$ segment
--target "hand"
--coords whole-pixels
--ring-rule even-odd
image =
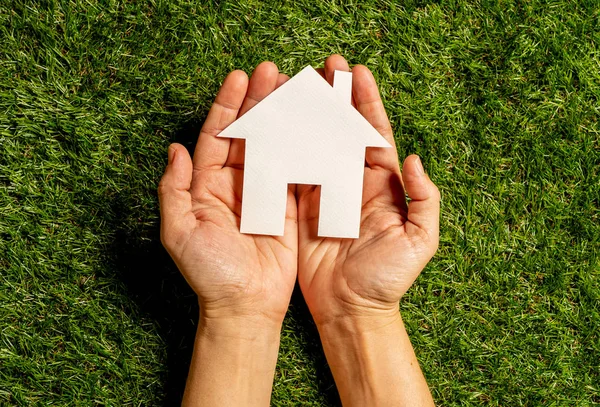
[[[297,232],[295,190],[289,189],[285,235],[280,237],[241,234],[239,231],[244,154],[244,141],[216,137],[221,131],[287,80],[287,76],[280,74],[274,63],[264,62],[257,67],[250,80],[243,71],[234,71],[227,76],[204,123],[192,161],[186,149],[181,144],[171,144],[168,153],[168,165],[158,188],[161,211],[161,240],[187,281],[198,296],[202,315],[206,318],[257,318],[280,324],[287,310],[297,273]]]
[[[161,240],[185,278],[198,296],[201,312],[190,370],[182,405],[188,406],[253,405],[269,405],[278,350],[280,327],[287,309],[296,278],[297,268],[297,229],[295,191],[291,188],[288,193],[285,233],[282,237],[243,235],[239,231],[244,154],[244,141],[216,137],[220,132],[288,79],[273,63],[266,62],[257,66],[249,82],[245,72],[235,71],[227,76],[201,130],[193,161],[184,147],[178,144],[171,145],[168,154],[168,165],[159,186],[161,214]]]
[[[298,278],[304,297],[315,320],[318,325],[343,317],[382,315],[397,318],[400,299],[408,289],[435,252],[438,246],[440,193],[425,173],[418,157],[414,155],[406,158],[401,175],[396,148],[383,149],[367,149],[360,234],[358,240],[317,237],[319,198],[319,188],[308,186],[299,186],[297,190],[299,231],[299,243]],[[391,128],[374,79],[370,71],[365,66],[356,66],[353,70],[353,97],[358,110],[391,144],[395,145]],[[334,70],[349,71],[348,63],[341,56],[335,55],[327,59],[323,75],[332,84]],[[412,200],[407,205],[405,191]]]

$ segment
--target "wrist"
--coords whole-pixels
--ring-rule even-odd
[[[249,342],[274,342],[278,344],[282,322],[261,315],[257,315],[222,316],[216,317],[207,314],[201,311],[198,323],[198,336],[205,339],[226,340],[239,340]]]
[[[199,300],[199,321],[204,321],[216,325],[222,325],[225,327],[228,325],[238,326],[244,329],[270,329],[279,330],[285,317],[287,310],[287,305],[275,307],[272,306],[266,307],[262,304],[250,301],[244,304],[229,305],[225,305],[213,303],[205,303]]]
[[[257,405],[268,405],[278,353],[280,333],[280,327],[266,319],[245,317],[220,318],[208,317],[201,314],[194,348],[194,352],[182,405],[186,406]]]
[[[346,329],[354,331],[364,329],[371,329],[394,320],[399,316],[399,302],[387,304],[366,305],[342,303],[324,306],[309,306],[313,318],[317,327],[326,327],[329,329]]]
[[[346,316],[318,325],[319,332],[323,348],[337,384],[343,406],[382,405],[399,405],[395,399],[390,397],[387,388],[393,387],[393,383],[389,381],[390,373],[387,364],[399,354],[400,350],[396,343],[397,338],[401,337],[403,325],[399,310],[393,314],[374,316]]]
[[[348,314],[326,319],[316,324],[320,335],[323,341],[338,341],[347,338],[358,338],[370,336],[384,335],[391,329],[395,329],[399,325],[404,325],[398,309],[386,312],[366,314]]]
[[[327,359],[337,385],[343,406],[405,406],[427,406],[432,405],[431,397],[408,337],[399,310],[393,313],[370,316],[347,316],[329,321],[318,326],[319,332]]]

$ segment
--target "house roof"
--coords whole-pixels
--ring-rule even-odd
[[[341,100],[337,91],[310,66],[308,66],[277,89],[220,133],[219,137],[247,139],[262,139],[267,142],[270,138],[280,140],[286,136],[305,139],[310,134],[306,141],[315,140],[322,142],[333,139],[341,144],[357,144],[366,147],[392,147],[380,134],[350,103]]]

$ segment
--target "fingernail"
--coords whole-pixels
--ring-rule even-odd
[[[416,166],[417,172],[419,175],[424,175],[424,170],[420,157],[417,156],[416,162]]]

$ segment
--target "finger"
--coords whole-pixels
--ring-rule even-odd
[[[325,80],[325,69],[323,68],[316,68],[317,73],[319,73]]]
[[[277,66],[272,62],[266,61],[259,64],[251,75],[246,97],[238,115],[241,116],[261,101],[274,90],[279,76],[279,72]]]
[[[393,171],[399,171],[399,166],[395,142],[390,124],[374,78],[369,69],[361,65],[357,65],[352,70],[353,84],[353,96],[356,103],[356,108],[371,124],[394,148],[371,148],[367,150],[366,160],[369,167],[381,167]]]
[[[288,75],[280,73],[279,74],[277,79],[276,88],[278,88],[290,79]]]
[[[271,62],[261,62],[255,69],[251,76],[248,86],[246,96],[239,112],[240,117],[270,94],[276,87],[279,73],[276,65]],[[245,148],[245,142],[241,139],[234,139],[231,143],[227,160],[225,165],[231,167],[242,167],[244,160]]]
[[[408,207],[408,216],[407,229],[417,226],[416,227],[426,232],[430,238],[434,239],[437,247],[437,243],[439,232],[440,196],[439,190],[425,173],[419,157],[415,155],[411,155],[405,161],[403,167],[402,176],[405,190],[410,200]]]
[[[325,77],[331,86],[333,86],[334,78],[334,74],[335,70],[349,72],[350,68],[346,60],[340,55],[334,54],[327,58],[325,62],[324,67]]]
[[[192,211],[192,200],[189,191],[192,179],[193,163],[185,147],[180,144],[172,144],[169,148],[168,154],[169,160],[163,176],[159,184],[158,193],[161,217],[161,240],[169,252],[175,254],[185,239],[189,236],[191,229],[195,228],[196,218]]]
[[[296,201],[298,206],[297,210],[299,239],[304,242],[307,242],[309,238],[316,238],[318,233],[318,221],[320,205],[320,196],[321,186],[307,185],[298,185],[296,191]]]
[[[193,164],[194,170],[202,170],[207,169],[222,168],[226,161],[229,153],[230,139],[216,137],[221,131],[235,121],[244,100],[248,86],[248,78],[245,72],[238,70],[232,72],[226,77],[213,105],[210,110],[201,130],[199,138],[194,154]]]
[[[298,209],[295,195],[296,193],[296,185],[289,185],[288,189],[286,207],[286,223],[284,231],[285,233],[282,240],[287,247],[297,251],[298,245],[298,222],[297,217]]]

